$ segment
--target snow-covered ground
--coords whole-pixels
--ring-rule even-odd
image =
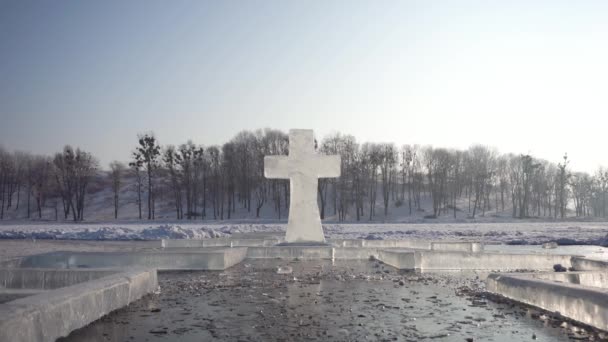
[[[445,240],[479,240],[488,243],[526,244],[538,244],[550,241],[558,241],[561,245],[574,244],[585,244],[608,245],[608,223],[596,222],[530,222],[514,221],[497,223],[490,222],[478,223],[336,223],[323,224],[327,238],[364,239],[422,239]],[[66,239],[89,240],[152,240],[165,238],[180,239],[193,239],[221,237],[240,232],[281,232],[285,230],[286,223],[277,223],[241,220],[209,223],[192,221],[172,222],[122,222],[74,223],[37,222],[33,223],[15,222],[0,224],[0,238],[5,239]]]
[[[489,243],[525,244],[538,244],[550,241],[557,241],[561,244],[605,244],[608,231],[608,223],[595,223],[581,222],[577,223],[563,222],[506,222],[501,223],[449,223],[405,224],[348,224],[326,225],[326,235],[338,238],[360,238],[403,239],[460,240],[477,240]]]

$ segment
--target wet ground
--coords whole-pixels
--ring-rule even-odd
[[[535,341],[601,340],[604,336],[551,315],[498,299],[488,300],[479,288],[484,285],[474,273],[424,274],[398,271],[377,261],[345,262],[290,262],[270,260],[243,263],[223,272],[173,272],[159,274],[160,294],[150,295],[72,334],[62,342],[85,341],[296,341],[320,340],[329,341]],[[291,274],[276,274],[279,266],[293,268]]]

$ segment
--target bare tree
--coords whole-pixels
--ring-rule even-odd
[[[11,179],[12,175],[12,159],[9,153],[0,147],[0,198],[2,202],[0,209],[0,219],[4,219],[5,198],[8,191],[7,186]]]
[[[558,190],[558,197],[560,213],[560,217],[563,219],[565,215],[567,203],[567,197],[568,195],[567,190],[568,183],[571,176],[567,169],[569,161],[566,153],[563,158],[563,162],[558,164],[558,184],[557,182]]]
[[[405,145],[401,148],[402,184],[402,200],[406,199],[405,198],[405,189],[407,186],[409,215],[412,215],[412,195],[413,185],[412,187],[414,161],[416,157],[416,148],[409,145]]]
[[[221,166],[221,160],[220,149],[216,146],[211,146],[206,149],[210,159],[210,178],[209,176],[211,198],[213,209],[213,218],[216,219],[220,214],[220,205],[223,200],[223,182]]]
[[[366,177],[365,176],[368,190],[369,214],[370,222],[375,215],[375,210],[377,194],[378,176],[378,169],[382,161],[381,151],[378,145],[370,143],[366,143],[362,145],[362,156],[365,160],[365,164],[368,165],[367,170],[368,173]]]
[[[142,166],[143,162],[136,160],[129,163],[129,167],[131,168],[131,172],[134,176],[136,181],[135,187],[137,195],[138,217],[141,221],[142,217],[142,197],[141,199],[143,188],[143,180],[144,182],[142,171]]]
[[[433,217],[439,217],[441,210],[445,205],[447,194],[447,187],[448,176],[451,166],[451,156],[448,150],[441,148],[434,149],[431,147],[427,147],[423,152],[426,166],[429,189],[430,189],[433,205]]]
[[[236,189],[235,182],[236,184],[237,165],[235,149],[235,144],[229,141],[222,146],[221,175],[223,182],[222,197],[225,194],[227,201],[227,219],[231,219],[231,212],[235,212],[235,193]],[[224,204],[222,199],[221,212],[221,216],[223,220]]]
[[[42,207],[44,206],[47,196],[50,191],[51,171],[51,162],[49,158],[40,156],[34,159],[33,164],[31,177],[32,183],[33,192],[35,196],[37,212],[38,212],[38,219],[42,218]]]
[[[575,213],[576,216],[579,217],[587,215],[590,204],[591,193],[593,188],[593,182],[591,178],[588,174],[582,172],[578,172],[571,175],[571,181],[572,197],[574,201]]]
[[[172,190],[174,197],[174,203],[176,211],[176,219],[183,219],[182,194],[182,188],[181,184],[182,172],[183,170],[180,169],[182,164],[182,159],[181,155],[177,153],[174,146],[170,145],[165,148],[163,155],[163,162],[169,173],[170,181],[170,187]]]
[[[254,189],[256,215],[256,219],[260,217],[260,211],[268,199],[268,181],[264,176],[264,156],[270,154],[271,136],[268,129],[263,131],[258,129],[255,133],[255,140],[253,149],[254,153],[251,166],[252,168],[252,174],[251,185]]]
[[[197,146],[190,141],[185,144],[180,145],[179,150],[179,154],[176,158],[180,171],[181,179],[178,181],[185,192],[186,204],[186,214],[188,219],[192,219],[196,214],[197,208],[197,198],[200,186],[199,182],[203,174],[203,155],[204,151],[203,147]]]
[[[606,195],[608,191],[608,170],[603,168],[599,168],[595,175],[593,179],[594,183],[594,190],[592,194],[593,196],[592,200],[594,209],[595,216],[606,217],[606,206],[607,204],[606,199]]]
[[[381,160],[380,167],[382,187],[384,210],[384,215],[387,216],[388,214],[389,199],[390,192],[393,186],[394,175],[396,172],[395,168],[396,158],[396,152],[395,148],[393,144],[383,144],[380,146],[381,150]]]
[[[95,173],[97,166],[97,161],[90,153],[83,151],[78,148],[75,151],[71,146],[66,145],[62,153],[56,153],[53,161],[55,178],[57,187],[61,196],[64,210],[64,217],[66,220],[71,211],[74,222],[84,220],[84,204],[87,187],[91,178]]]
[[[475,195],[472,218],[475,218],[476,212],[482,199],[484,203],[481,209],[485,212],[486,204],[486,194],[490,192],[488,190],[493,174],[491,167],[493,160],[493,152],[485,146],[479,145],[474,145],[469,150],[469,157],[472,164],[472,169],[473,191]]]
[[[110,163],[110,179],[114,196],[114,215],[116,220],[118,218],[119,202],[119,197],[122,181],[123,175],[126,169],[124,164],[118,161],[114,161]]]
[[[148,187],[148,220],[154,219],[153,199],[154,197],[153,184],[154,184],[153,180],[155,172],[158,167],[158,159],[160,155],[161,148],[158,144],[156,139],[153,134],[145,134],[138,136],[138,145],[133,153],[134,163],[139,167],[137,168],[145,167],[147,175]]]

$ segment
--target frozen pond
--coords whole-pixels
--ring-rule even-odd
[[[204,341],[211,340],[234,341],[304,340],[437,341],[513,341],[568,341],[572,331],[559,327],[560,322],[545,320],[539,312],[509,303],[489,301],[472,290],[483,284],[474,276],[456,273],[444,274],[426,274],[400,272],[374,261],[352,262],[283,262],[276,259],[243,263],[223,272],[177,272],[160,274],[161,293],[147,297],[84,328],[76,331],[63,341]],[[276,269],[280,265],[293,267],[293,274],[277,274]],[[589,336],[576,334],[578,338],[585,339]]]

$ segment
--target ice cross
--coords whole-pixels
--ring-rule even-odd
[[[325,239],[321,224],[317,200],[317,192],[318,178],[340,177],[340,155],[321,155],[314,152],[313,130],[293,129],[289,131],[289,156],[264,156],[264,174],[266,178],[290,179],[290,205],[286,239],[286,243],[324,243]]]

